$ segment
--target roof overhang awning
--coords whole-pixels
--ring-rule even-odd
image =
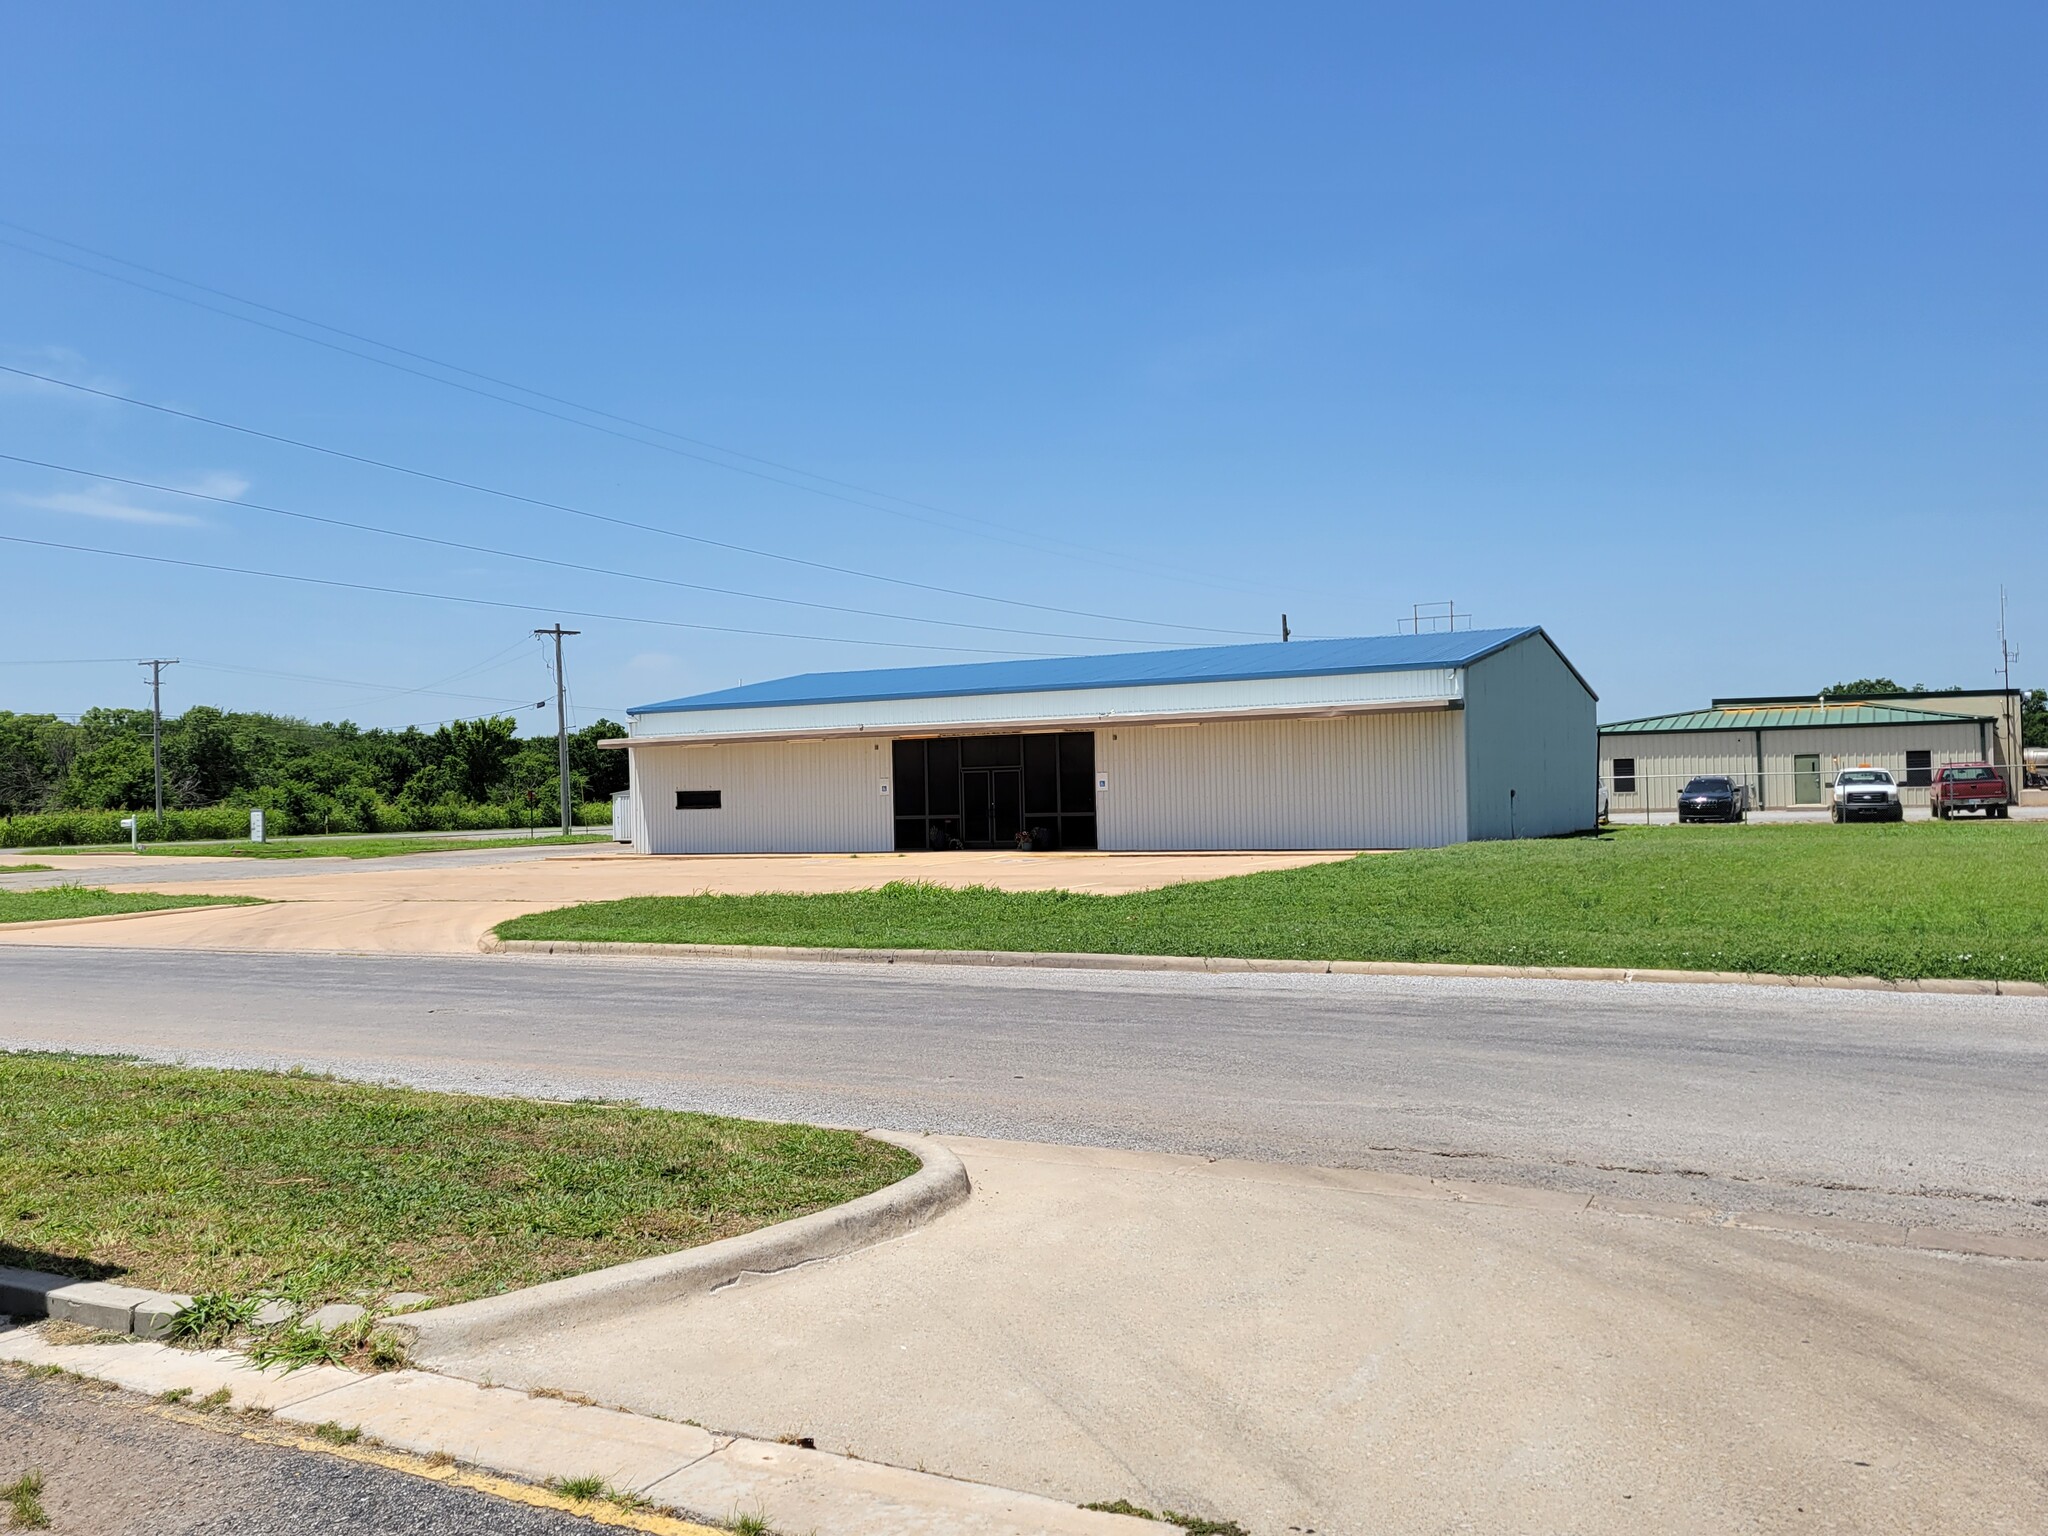
[[[1231,721],[1335,719],[1367,714],[1434,712],[1462,709],[1463,700],[1442,697],[1325,704],[1152,712],[1134,711],[1097,715],[905,724],[885,724],[832,727],[802,726],[756,731],[730,731],[696,734],[645,735],[601,740],[597,745],[605,749],[871,738],[904,739],[1106,729],[1121,726],[1195,725]]]

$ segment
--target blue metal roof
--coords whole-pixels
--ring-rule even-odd
[[[879,700],[1041,692],[1075,689],[1433,669],[1465,666],[1541,628],[1517,628],[1191,648],[1163,651],[806,674],[635,707],[628,714],[656,713]]]

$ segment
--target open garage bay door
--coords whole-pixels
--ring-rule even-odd
[[[898,850],[977,848],[1094,849],[1097,845],[1095,810],[1095,743],[1092,731],[896,739],[892,744],[895,811],[895,845]]]

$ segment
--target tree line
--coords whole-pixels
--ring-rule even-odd
[[[503,806],[515,825],[531,807],[544,821],[556,814],[557,748],[554,737],[518,737],[515,717],[496,716],[393,730],[196,705],[162,723],[165,808],[258,807],[283,813],[299,828],[368,826],[388,807],[416,820],[435,808]],[[95,708],[73,722],[54,715],[0,711],[0,818],[69,811],[136,811],[154,808],[150,712],[136,709]],[[601,720],[569,737],[573,801],[599,801],[628,786],[625,753],[598,749],[597,741],[626,734],[616,722]]]

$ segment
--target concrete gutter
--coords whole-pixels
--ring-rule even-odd
[[[290,1372],[261,1369],[231,1350],[192,1351],[136,1340],[55,1344],[38,1329],[0,1327],[0,1362],[64,1370],[158,1399],[148,1410],[193,1425],[358,1461],[577,1515],[605,1527],[682,1536],[719,1536],[712,1529],[657,1512],[661,1507],[722,1525],[744,1511],[779,1531],[828,1530],[835,1536],[900,1536],[943,1532],[959,1536],[1158,1536],[1157,1524],[1083,1509],[1056,1499],[790,1445],[753,1440],[553,1396],[473,1383],[413,1370],[368,1375],[324,1364]],[[535,1486],[590,1475],[655,1507],[635,1509],[551,1497]],[[495,1486],[450,1464],[478,1466],[522,1480],[525,1486]],[[196,1412],[165,1403],[166,1397],[223,1402],[232,1413]],[[368,1445],[315,1438],[326,1424],[356,1430]]]
[[[2048,997],[2048,984],[2020,980],[1792,975],[1629,968],[1547,967],[1409,962],[1246,958],[1013,951],[908,950],[725,944],[504,940],[491,933],[478,942],[482,952],[491,953],[682,959],[757,959],[838,963],[951,965],[1161,972],[1327,974],[1769,986],[1962,995]]]
[[[971,1186],[965,1167],[953,1151],[925,1137],[874,1129],[870,1136],[912,1152],[922,1162],[919,1171],[892,1185],[849,1202],[747,1234],[671,1254],[660,1255],[474,1301],[407,1314],[388,1325],[409,1337],[412,1352],[423,1359],[500,1342],[508,1337],[568,1321],[585,1322],[714,1291],[747,1275],[774,1273],[846,1253],[914,1230],[969,1198]]]

